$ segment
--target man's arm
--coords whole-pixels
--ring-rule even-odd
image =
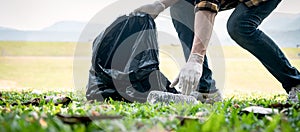
[[[189,58],[186,64],[181,70],[179,75],[175,80],[169,87],[173,87],[179,83],[179,87],[183,88],[182,89],[182,94],[187,95],[188,95],[198,87],[199,81],[202,75],[202,71],[203,67],[204,57],[211,37],[214,21],[216,14],[215,12],[201,10],[195,13],[195,21],[194,30],[195,32],[193,45],[191,53]]]
[[[210,41],[211,36],[215,18],[216,15],[217,14],[210,11],[197,11],[195,15],[195,22],[194,29],[195,33],[193,45],[191,52],[191,54],[195,53],[200,55],[205,56],[209,41]]]
[[[182,94],[188,95],[197,88],[198,84],[202,74],[202,70],[204,59],[210,38],[211,37],[214,20],[220,4],[218,0],[201,0],[196,6],[195,22],[194,29],[195,33],[193,45],[191,53],[186,65],[182,68],[177,78],[170,86],[171,88],[175,86],[179,81],[179,87],[182,87]],[[144,12],[150,14],[154,19],[158,16],[160,12],[169,7],[180,1],[181,0],[161,0],[155,2],[152,4],[145,5],[135,10],[134,12]]]

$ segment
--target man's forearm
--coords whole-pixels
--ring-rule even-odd
[[[211,37],[214,21],[216,15],[217,14],[210,11],[198,11],[195,15],[195,22],[194,29],[195,33],[194,37],[194,41],[191,53],[194,53],[199,54],[203,56],[207,53],[206,52],[208,45],[209,41]]]

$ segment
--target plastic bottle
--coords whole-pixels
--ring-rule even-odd
[[[148,96],[147,98],[147,102],[151,103],[149,104],[154,104],[159,102],[167,104],[174,103],[178,103],[185,104],[183,103],[190,104],[196,104],[198,103],[195,97],[191,96],[188,96],[180,94],[175,94],[167,92],[157,91],[151,91]]]

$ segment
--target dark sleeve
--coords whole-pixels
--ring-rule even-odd
[[[199,11],[200,10],[204,10],[213,12],[217,13],[219,11],[221,3],[220,4],[220,0],[197,0],[196,3],[197,1],[195,8],[195,12]]]

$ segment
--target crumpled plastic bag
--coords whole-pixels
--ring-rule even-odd
[[[151,16],[147,14],[140,13],[136,14],[125,15],[118,18],[95,39],[93,43],[92,61],[92,65],[89,71],[89,80],[88,82],[86,96],[88,100],[95,100],[102,101],[111,98],[115,100],[130,102],[138,101],[139,102],[145,102],[150,91],[156,90],[157,91],[166,91],[174,93],[178,92],[173,88],[169,88],[170,83],[166,77],[159,71],[159,61],[158,57],[159,53],[158,49],[157,34],[155,22]]]

